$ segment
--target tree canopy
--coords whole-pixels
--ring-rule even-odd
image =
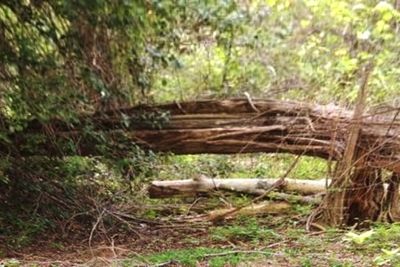
[[[22,0],[18,1],[3,1],[0,5],[0,57],[1,114],[4,119],[12,122],[5,131],[18,131],[24,129],[27,120],[37,119],[42,122],[54,117],[72,121],[77,113],[90,112],[124,106],[150,100],[156,101],[179,100],[202,96],[230,96],[239,95],[246,91],[255,96],[290,98],[351,103],[356,98],[358,70],[363,62],[370,60],[375,64],[372,80],[370,102],[377,103],[392,100],[396,97],[399,74],[399,17],[398,4],[385,1],[313,1],[309,0],[299,1],[170,1],[76,0],[41,1]]]

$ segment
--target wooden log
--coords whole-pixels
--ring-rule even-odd
[[[240,215],[249,216],[253,216],[261,214],[281,214],[288,211],[293,206],[287,202],[283,201],[274,202],[270,201],[264,201],[259,203],[250,205],[238,210],[235,208],[226,208],[214,210],[206,214],[198,217],[203,218],[208,221],[212,221],[214,222],[220,218],[223,217],[224,220],[234,218]]]
[[[202,193],[210,193],[216,190],[237,192],[255,195],[262,195],[278,181],[278,179],[213,179],[202,176],[195,179],[160,181],[155,181],[151,182],[148,188],[149,196],[153,198],[164,198],[176,196],[193,196]],[[283,184],[279,189],[283,191],[305,195],[311,195],[325,192],[327,180],[307,180],[291,179],[287,178]]]
[[[182,220],[189,222],[209,221],[210,222],[217,223],[220,221],[233,219],[238,216],[252,216],[268,214],[281,214],[287,212],[292,208],[291,204],[285,201],[276,201],[278,202],[270,201],[264,201],[259,203],[250,205],[239,209],[233,207],[229,208],[222,208],[213,210],[203,214],[192,216],[185,216]]]
[[[268,153],[288,153],[314,156],[336,160],[341,159],[345,148],[345,142],[352,120],[352,112],[333,105],[324,106],[288,101],[253,99],[251,105],[248,99],[232,99],[228,100],[207,100],[151,106],[141,106],[82,116],[76,123],[68,124],[55,119],[44,125],[33,120],[24,132],[14,134],[8,137],[9,142],[0,139],[0,150],[6,155],[26,156],[35,155],[57,156],[74,155],[88,156],[109,154],[123,156],[130,152],[133,143],[157,152],[172,152],[178,154],[192,154],[207,153],[226,154],[263,152]],[[369,166],[400,172],[400,121],[384,114],[374,115],[367,113],[363,116],[358,147],[367,152],[365,156]],[[151,123],[154,119],[160,123]]]

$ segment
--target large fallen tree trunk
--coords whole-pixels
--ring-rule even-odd
[[[221,154],[250,153],[258,152],[277,153],[283,152],[304,155],[309,155],[336,160],[342,158],[352,118],[350,111],[334,106],[320,106],[288,101],[266,100],[254,100],[250,103],[246,98],[220,101],[213,100],[189,102],[155,106],[140,106],[135,108],[116,110],[112,112],[85,116],[72,125],[57,121],[53,121],[45,125],[33,122],[28,126],[27,131],[9,136],[10,143],[0,140],[0,148],[5,154],[22,156],[35,155],[45,155],[62,156],[74,154],[83,155],[102,155],[109,150],[115,155],[123,155],[129,152],[133,143],[157,151],[184,154],[214,153]],[[362,123],[358,147],[367,152],[364,156],[370,167],[388,169],[400,173],[400,121],[388,116],[366,114]]]

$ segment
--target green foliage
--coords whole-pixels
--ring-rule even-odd
[[[220,267],[229,265],[230,266],[237,266],[240,262],[253,260],[258,257],[261,257],[258,255],[247,255],[239,253],[235,254],[231,254],[207,258],[207,255],[217,253],[230,252],[222,249],[214,248],[197,247],[199,248],[176,250],[171,250],[151,255],[145,257],[146,260],[152,264],[159,264],[169,262],[181,265],[182,266],[198,266],[198,262],[207,262],[207,266]],[[123,266],[130,266],[131,262],[128,260],[123,263]]]
[[[29,245],[33,242],[35,238],[41,234],[46,230],[51,229],[54,225],[47,219],[40,216],[35,215],[30,218],[21,218],[17,213],[21,211],[10,211],[7,213],[1,210],[0,213],[1,217],[0,224],[2,227],[0,231],[0,236],[7,236],[6,241],[8,246],[17,249]]]
[[[113,169],[120,173],[134,183],[141,183],[145,181],[150,177],[156,175],[157,171],[157,165],[160,164],[159,159],[157,155],[151,151],[146,151],[142,149],[135,145],[130,146],[130,151],[126,157],[115,160],[116,159],[108,159],[110,165],[113,164]]]
[[[19,260],[15,259],[6,259],[8,260],[0,261],[0,266],[3,267],[17,267],[21,266],[21,262]]]
[[[312,267],[313,265],[311,259],[307,257],[308,258],[303,258],[301,261],[301,267]]]
[[[149,94],[153,81],[153,73],[161,68],[177,63],[176,53],[186,27],[190,28],[193,23],[200,26],[207,21],[199,15],[195,17],[189,15],[198,9],[189,12],[185,1],[135,1],[109,0],[93,1],[89,0],[75,1],[3,1],[0,5],[0,48],[2,52],[0,58],[0,87],[2,91],[0,98],[2,105],[1,114],[10,121],[9,128],[4,130],[11,131],[25,127],[25,121],[35,119],[43,122],[56,117],[65,120],[73,120],[77,112],[99,110],[120,105],[130,105]]]
[[[148,127],[151,129],[162,129],[163,127],[169,120],[170,115],[169,112],[147,112],[141,114],[137,116],[130,117],[124,114],[122,114],[123,124],[126,128],[128,128],[132,125],[138,124],[143,126]]]
[[[362,245],[363,244],[369,239],[370,239],[375,232],[374,230],[368,230],[370,231],[363,232],[359,234],[352,232],[350,232],[346,233],[345,240],[348,241],[352,242],[358,245]]]
[[[370,104],[385,101],[392,101],[396,94],[399,61],[397,55],[400,50],[398,38],[399,11],[386,1],[375,2],[367,1],[304,1],[255,1],[235,5],[233,10],[222,14],[227,16],[220,24],[224,25],[225,20],[233,21],[234,30],[224,27],[224,34],[219,27],[214,25],[209,31],[199,32],[203,42],[192,44],[187,52],[180,56],[183,68],[168,68],[158,74],[159,79],[155,86],[157,92],[156,99],[163,100],[188,99],[199,95],[210,96],[242,95],[246,90],[253,96],[270,96],[288,99],[316,100],[322,102],[352,103],[355,99],[357,88],[358,70],[363,63],[369,60],[374,61],[375,67],[370,84],[371,89]]]
[[[53,159],[41,157],[34,157],[26,159],[22,162],[18,161],[11,161],[1,172],[14,178],[0,187],[0,237],[9,247],[18,248],[31,244],[36,238],[46,232],[62,233],[59,222],[74,219],[81,222],[83,227],[90,226],[90,222],[96,215],[91,213],[95,204],[100,205],[105,201],[109,206],[116,202],[120,204],[129,201],[129,193],[120,194],[121,190],[126,190],[130,185],[128,181],[122,177],[120,173],[109,168],[106,163],[94,158],[88,158],[75,156],[62,159]],[[76,214],[82,214],[75,218]]]
[[[379,249],[383,248],[386,249],[392,249],[398,247],[393,247],[393,245],[398,243],[400,240],[400,226],[397,222],[392,224],[377,224],[374,228],[375,233],[372,237],[371,240],[368,245],[369,247]]]
[[[397,249],[390,250],[382,249],[382,254],[378,256],[374,259],[374,262],[379,266],[385,266],[389,264],[393,266],[397,266],[400,265],[400,248],[395,248]]]
[[[400,249],[398,245],[400,233],[400,225],[396,223],[391,224],[379,224],[375,225],[372,229],[358,234],[353,232],[347,233],[345,239],[353,243],[357,250],[362,250],[366,253],[372,253],[377,256],[374,259],[374,263],[378,266],[398,266],[400,263]]]
[[[181,155],[177,156],[167,155],[159,159],[163,161],[163,168],[160,168],[159,176],[165,179],[176,179],[176,173],[185,178],[192,178],[201,173],[209,177],[232,178],[278,178],[285,174],[294,161],[296,156],[285,154],[268,155],[263,154],[237,155],[233,156],[221,155]],[[321,159],[304,156],[299,161],[288,177],[294,177],[300,179],[322,179],[327,177],[327,162]]]

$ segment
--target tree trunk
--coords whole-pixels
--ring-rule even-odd
[[[335,175],[321,206],[322,208],[321,221],[331,226],[339,226],[343,224],[352,225],[366,220],[375,221],[383,211],[384,192],[381,171],[375,168],[368,166],[368,155],[372,149],[365,149],[360,146],[363,115],[366,104],[368,79],[372,68],[372,64],[367,64],[364,68],[356,105],[352,119],[352,123],[349,128],[349,132],[343,156],[338,162],[336,168]]]
[[[386,213],[382,220],[395,221],[400,221],[400,206],[399,201],[400,179],[400,174],[396,173],[393,173],[389,181],[389,184],[387,192],[385,205],[386,211]]]
[[[177,196],[193,196],[204,193],[211,193],[219,190],[222,191],[229,191],[255,195],[262,195],[270,189],[279,179],[250,179],[246,178],[238,179],[215,179],[204,177],[200,177],[195,179],[181,180],[154,181],[150,183],[148,188],[149,196],[153,198],[163,198]],[[311,180],[289,179],[285,179],[283,185],[277,190],[304,195],[311,195],[320,193],[324,193],[326,189],[326,184],[330,181],[322,180]]]
[[[112,112],[82,116],[79,120],[72,125],[55,120],[44,125],[34,121],[30,123],[25,131],[8,136],[9,143],[4,139],[0,139],[0,150],[7,156],[24,156],[41,155],[57,157],[69,155],[95,156],[100,155],[124,156],[129,153],[134,145],[160,152],[172,152],[178,154],[197,154],[204,153],[227,154],[264,152],[269,153],[288,153],[315,156],[335,160],[341,159],[344,153],[346,140],[352,120],[351,111],[330,105],[324,106],[286,101],[254,99],[250,104],[248,99],[234,99],[222,101],[209,100],[154,106],[140,106],[133,108],[116,110]],[[367,151],[372,150],[367,159],[369,166],[400,172],[400,120],[393,121],[389,116],[367,114],[363,119],[358,146]],[[251,107],[256,107],[257,112]]]
[[[375,169],[368,167],[363,166],[355,168],[354,172],[351,176],[351,185],[346,192],[345,201],[346,199],[345,207],[347,207],[346,217],[344,223],[348,225],[360,224],[365,221],[376,221],[385,210],[384,203],[384,184],[382,178],[381,172],[379,169]]]

